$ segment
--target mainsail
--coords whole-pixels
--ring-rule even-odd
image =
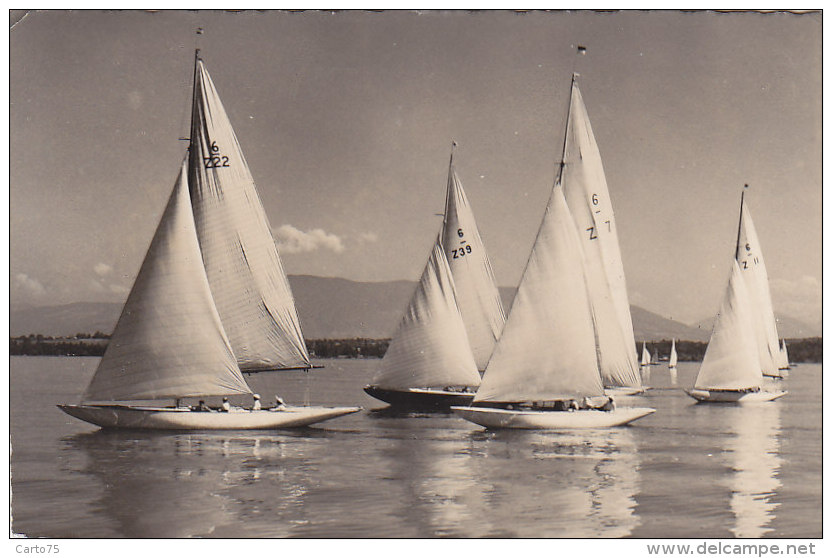
[[[437,239],[415,291],[393,337],[374,380],[374,384],[386,389],[405,390],[409,388],[460,386],[477,386],[480,382],[480,377],[469,346],[465,329],[454,295],[454,281],[442,248]]]
[[[239,370],[216,309],[203,265],[188,193],[187,166],[183,163],[180,174],[104,355],[84,395],[84,401],[126,401],[246,393],[251,393]]]
[[[748,208],[744,201],[744,191],[741,203],[741,212],[736,252],[736,258],[741,272],[746,284],[751,302],[752,321],[755,329],[760,363],[763,373],[767,375],[777,375],[778,365],[780,358],[780,344],[775,322],[766,268],[757,234]]]
[[[615,220],[600,154],[579,88],[573,76],[569,111],[560,180],[566,200],[574,218],[587,262],[587,279],[595,326],[600,371],[606,386],[641,387],[641,381],[639,376],[632,322]]]
[[[675,344],[675,339],[673,339],[672,342],[669,359],[668,364],[668,368],[676,368],[677,364],[678,357]]]
[[[454,168],[452,153],[449,168],[447,192],[443,226],[440,239],[454,279],[457,303],[465,325],[468,338],[478,369],[484,371],[505,323],[505,315],[491,265],[477,227],[471,207]]]
[[[216,305],[240,368],[244,371],[263,369],[308,368],[310,363],[290,287],[277,251],[265,211],[258,196],[253,179],[227,115],[202,61],[197,58],[196,63],[190,145],[189,174],[191,197],[202,255]]]
[[[585,396],[603,396],[604,392],[595,352],[595,338],[587,289],[584,259],[579,237],[560,185],[556,185],[551,196],[503,332],[486,370],[474,401],[514,402],[570,399]]]
[[[732,270],[726,293],[716,319],[706,352],[695,383],[696,389],[723,389],[728,390],[758,387],[762,384],[762,376],[752,320],[751,305],[747,288],[737,261],[732,261]]]

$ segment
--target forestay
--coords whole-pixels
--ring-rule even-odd
[[[309,367],[309,359],[289,284],[276,249],[266,214],[260,200],[251,174],[229,120],[212,82],[201,60],[196,61],[190,152],[189,177],[191,184],[191,194],[199,239],[207,274],[218,310],[241,370]]]
[[[440,237],[453,277],[456,290],[456,298],[465,326],[472,352],[479,370],[484,370],[505,323],[505,315],[491,265],[481,238],[467,197],[457,176],[451,159],[442,232]]]
[[[474,401],[514,402],[560,400],[605,395],[597,364],[593,326],[587,290],[583,254],[574,221],[566,204],[562,189],[558,184],[553,191],[503,332],[486,370]]]
[[[200,253],[188,192],[187,170],[184,161],[181,171],[153,239],[114,331],[106,351],[84,396],[84,401],[121,401],[246,393],[251,392],[239,370],[213,301]]]
[[[625,278],[618,240],[616,224],[600,154],[577,82],[573,78],[570,105],[564,149],[563,165],[560,179],[568,205],[575,220],[587,263],[587,278],[596,331],[599,365],[605,386],[641,387]]]
[[[780,357],[780,347],[771,298],[767,272],[756,230],[743,196],[736,254],[739,267],[746,284],[751,302],[752,319],[756,335],[760,364],[764,374],[777,374]]]
[[[417,387],[476,386],[480,384],[480,377],[469,346],[465,329],[454,295],[454,283],[444,252],[437,239],[416,289],[400,322],[374,380],[375,385],[387,389],[405,389]]]
[[[732,261],[732,270],[726,293],[716,319],[706,352],[695,383],[696,389],[743,389],[761,386],[763,378],[760,367],[753,326],[748,291],[736,261]]]

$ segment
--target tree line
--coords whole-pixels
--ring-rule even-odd
[[[790,362],[799,363],[822,363],[822,337],[813,338],[793,339],[786,339],[788,353]],[[676,340],[676,347],[678,361],[702,361],[707,347],[706,342]],[[663,361],[668,359],[671,346],[671,340],[662,340],[654,342],[647,341],[647,350],[653,355],[657,354]],[[642,342],[637,343],[639,359],[641,354]]]
[[[105,351],[110,335],[98,331],[92,334],[79,333],[71,337],[55,337],[32,334],[26,336],[10,337],[10,355],[47,356],[102,356]],[[347,339],[318,339],[306,340],[307,348],[311,356],[318,358],[383,358],[391,339],[345,338]],[[791,362],[818,363],[822,362],[822,337],[786,340]],[[676,348],[679,361],[701,361],[708,344],[703,342],[676,340]],[[648,351],[666,360],[670,351],[671,343],[670,339],[647,343]],[[641,355],[641,342],[638,342],[638,354]]]

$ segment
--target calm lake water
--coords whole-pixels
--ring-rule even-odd
[[[650,538],[785,537],[821,537],[821,366],[804,364],[792,370],[784,385],[791,393],[776,402],[752,406],[698,405],[678,388],[691,386],[699,364],[681,362],[675,387],[666,366],[653,366],[647,384],[657,388],[624,404],[654,407],[658,412],[625,428],[565,433],[534,431],[489,431],[448,414],[398,416],[366,411],[296,431],[217,433],[174,433],[106,432],[64,415],[54,404],[77,401],[96,368],[98,358],[11,357],[12,531],[32,537],[74,538],[145,537],[646,537]],[[249,375],[249,383],[268,402],[278,390],[290,404],[360,405],[369,410],[385,406],[362,393],[379,360],[327,360],[323,370]]]

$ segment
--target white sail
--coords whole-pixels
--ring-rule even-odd
[[[566,204],[561,186],[557,185],[553,191],[503,332],[486,370],[474,401],[513,402],[555,400],[605,395],[597,363],[594,331],[587,289],[584,259],[574,221]]]
[[[466,195],[458,178],[451,159],[449,171],[443,229],[439,236],[454,279],[457,303],[466,327],[468,338],[478,369],[484,370],[502,331],[505,321],[505,316],[493,271],[475,221],[474,216]]]
[[[628,297],[615,220],[600,154],[577,82],[573,79],[561,178],[566,199],[575,221],[586,259],[589,290],[596,330],[600,372],[606,386],[641,387]]]
[[[469,346],[465,329],[454,295],[454,283],[444,252],[437,239],[415,291],[393,337],[374,380],[374,384],[385,389],[404,390],[409,388],[459,386],[477,386],[480,382],[480,377]]]
[[[309,367],[309,359],[290,287],[275,246],[269,223],[238,141],[213,84],[201,60],[196,60],[189,171],[191,195],[199,238],[208,278],[221,319],[241,369],[246,370]]]
[[[763,383],[752,320],[751,305],[746,285],[736,261],[732,261],[732,270],[726,293],[716,319],[706,352],[695,383],[696,389],[742,389],[758,387]]]
[[[668,364],[668,368],[673,368],[677,366],[677,362],[678,358],[675,343],[675,339],[672,339],[672,343],[670,353]]]
[[[239,370],[213,301],[200,253],[188,191],[187,170],[184,164],[145,258],[99,366],[84,395],[85,401],[119,401],[246,393],[251,392]]]
[[[766,268],[757,234],[749,211],[743,197],[736,255],[739,266],[749,292],[754,327],[756,332],[760,363],[764,374],[777,375],[780,349],[779,340],[775,322]]]
[[[646,347],[646,342],[643,343],[643,344],[641,360],[640,365],[643,366],[647,366],[650,364],[651,360],[651,356],[649,352]]]
[[[780,369],[788,369],[790,366],[790,364],[787,347],[785,339],[782,339],[780,351]]]

